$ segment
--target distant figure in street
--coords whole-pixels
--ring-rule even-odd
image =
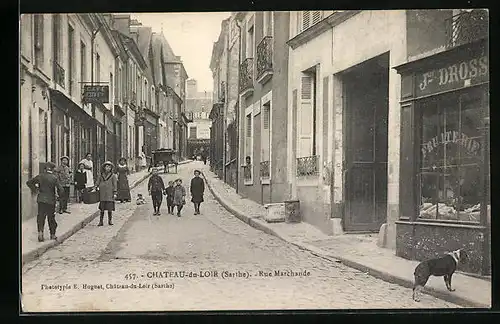
[[[174,198],[174,190],[173,181],[169,181],[168,184],[167,188],[165,189],[166,201],[167,199],[168,214],[173,215],[174,209],[174,202],[173,204]]]
[[[72,182],[72,172],[69,165],[69,156],[64,156],[60,158],[61,163],[55,170],[55,174],[56,174],[61,185],[63,189],[59,194],[59,214],[66,213],[71,214],[68,210],[68,205],[70,190],[70,186]]]
[[[100,217],[100,221],[98,226],[103,226],[104,211],[108,211],[108,225],[113,225],[112,220],[112,213],[115,209],[115,201],[117,190],[117,178],[113,171],[114,164],[107,160],[101,167],[101,174],[98,178],[96,185],[99,192],[100,201],[99,203]]]
[[[201,172],[199,170],[195,170],[194,173],[194,177],[191,181],[190,188],[190,192],[192,197],[191,201],[194,203],[195,215],[200,214],[200,205],[204,200],[203,201],[203,196],[205,188],[203,179],[200,176]]]
[[[139,165],[141,170],[145,168],[146,167],[147,167],[146,155],[145,155],[144,151],[141,151],[139,155]]]
[[[163,180],[158,174],[158,169],[155,167],[153,167],[153,173],[148,182],[148,191],[152,198],[153,205],[154,211],[153,215],[160,216],[160,208],[162,203],[163,195],[165,188]]]
[[[44,172],[31,179],[26,182],[27,186],[34,192],[38,192],[37,202],[38,206],[37,224],[38,232],[38,242],[44,242],[44,230],[45,220],[47,217],[50,234],[50,239],[55,240],[57,239],[56,234],[57,223],[55,219],[55,209],[57,192],[62,192],[63,189],[57,177],[53,172],[55,164],[51,162],[46,162],[45,172]]]
[[[74,181],[75,189],[77,193],[77,199],[79,203],[83,203],[83,191],[85,190],[87,179],[87,175],[85,171],[85,167],[83,163],[78,164],[78,169],[75,173],[74,177]]]
[[[177,216],[181,218],[181,211],[185,203],[186,190],[185,189],[182,185],[182,180],[180,179],[175,180],[176,184],[174,188],[174,193],[173,202],[174,206],[177,206]]]
[[[93,188],[94,186],[93,164],[92,159],[92,155],[91,153],[87,153],[85,158],[81,161],[79,162],[84,164],[84,167],[87,174],[87,177],[86,188]]]
[[[202,149],[201,154],[201,158],[204,163],[205,166],[207,163],[207,153],[206,151]]]
[[[126,159],[122,157],[119,161],[118,165],[116,169],[116,173],[118,174],[117,184],[118,188],[117,199],[121,202],[131,202],[131,196],[128,178],[130,171],[126,163]]]

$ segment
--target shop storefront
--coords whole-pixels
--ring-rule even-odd
[[[469,261],[458,269],[466,272],[486,275],[490,274],[490,184],[489,135],[489,62],[487,40],[465,45],[396,67],[402,79],[401,94],[401,138],[400,195],[400,218],[397,222],[396,254],[407,259],[421,260],[437,256],[459,248],[464,248],[468,251]]]

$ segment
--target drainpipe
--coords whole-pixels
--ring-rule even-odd
[[[94,83],[94,42],[97,35],[101,29],[102,28],[102,24],[99,20],[99,23],[98,28],[94,31],[92,32],[91,39],[91,84],[93,87]],[[97,144],[97,128],[100,127],[96,125],[95,129],[95,133],[94,140],[95,146],[93,147],[98,147]],[[92,116],[95,120],[95,104],[91,102],[91,108]],[[94,156],[95,156],[96,159],[99,153],[96,149]],[[94,168],[94,176],[96,176],[97,170],[99,168]]]
[[[240,123],[240,82],[239,71],[241,64],[241,26],[240,21],[235,19],[236,25],[239,31],[238,44],[239,42],[238,49],[238,76],[237,81],[238,79],[237,91],[238,95],[235,109],[236,115],[236,140],[238,151],[236,159],[236,193],[239,193],[239,180],[240,158],[240,127],[239,129]]]
[[[225,94],[225,102],[226,110],[224,111],[228,112],[229,110],[229,86],[230,66],[229,62],[230,58],[230,49],[229,45],[230,41],[229,37],[227,37],[226,44],[226,71]],[[224,150],[226,153],[227,144],[228,140],[227,123],[227,118],[228,114],[226,114],[224,122],[224,132],[225,136],[224,145]],[[225,174],[224,176],[226,181],[225,181],[227,184],[227,172],[226,168],[227,160],[225,163],[224,170]],[[231,157],[230,155],[228,159],[227,152],[225,156],[227,158],[225,159],[230,161]],[[228,27],[229,31],[230,29],[230,24]],[[229,36],[229,32],[225,35]]]

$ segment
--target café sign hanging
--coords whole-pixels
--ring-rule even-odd
[[[481,55],[469,59],[450,62],[434,69],[423,72],[416,75],[416,93],[417,97],[428,95],[451,90],[455,90],[474,85],[486,82],[489,80],[489,61],[487,55]]]
[[[83,92],[83,101],[86,103],[109,103],[109,86],[107,85],[84,85]]]

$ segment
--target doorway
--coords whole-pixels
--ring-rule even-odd
[[[344,231],[349,232],[378,232],[382,224],[386,222],[387,207],[388,112],[389,72],[389,52],[362,63],[345,72],[342,77],[344,94],[345,138],[345,199],[346,205],[344,217]]]

